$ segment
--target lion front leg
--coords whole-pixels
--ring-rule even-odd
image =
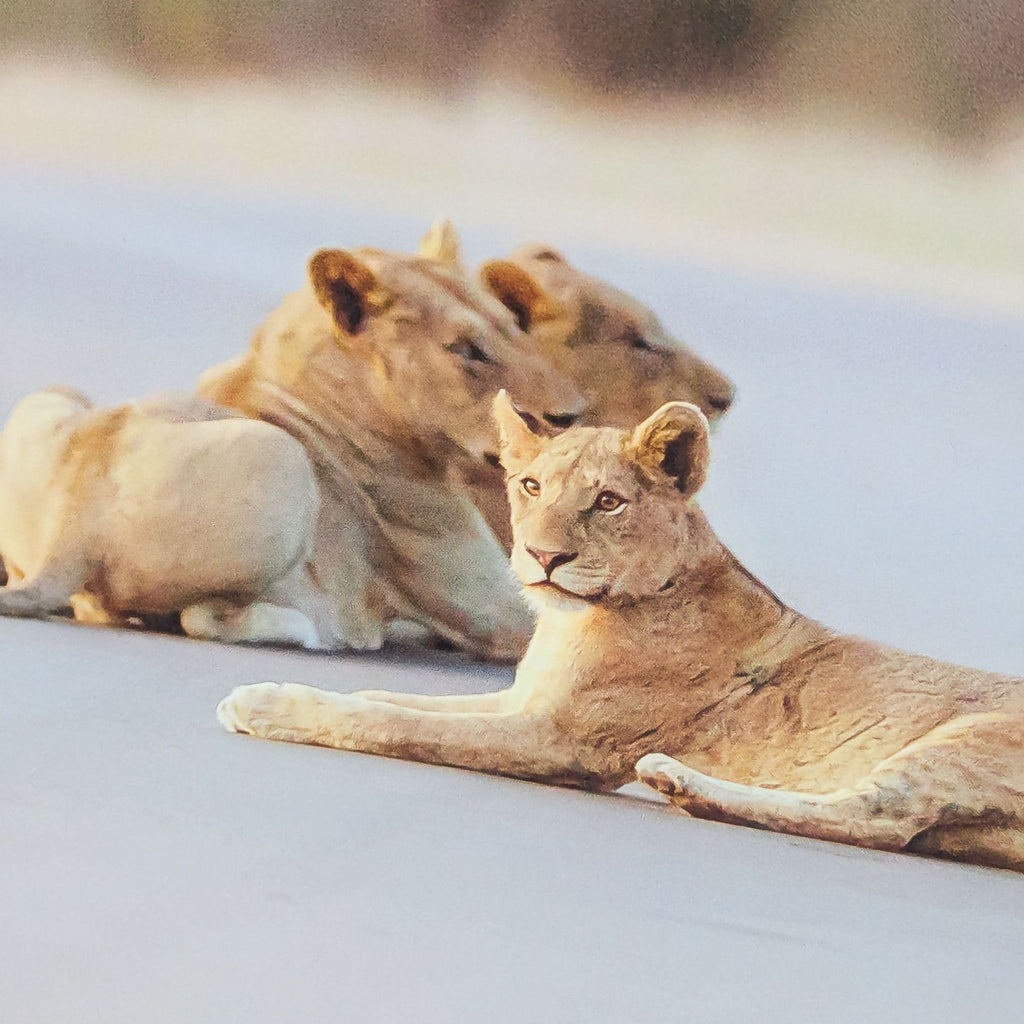
[[[316,628],[304,614],[292,608],[283,607],[260,601],[240,606],[218,599],[214,599],[192,605],[182,610],[180,617],[182,629],[190,637],[230,643],[261,644],[296,646],[312,649],[320,647]]]
[[[416,710],[438,712],[461,713],[496,713],[502,711],[508,690],[496,692],[459,695],[427,695],[377,690],[358,691],[351,695],[373,702],[383,703]]]
[[[228,730],[276,740],[305,743],[572,786],[587,786],[593,782],[577,763],[570,746],[547,719],[516,714],[427,711],[368,700],[359,696],[329,692],[297,684],[267,683],[238,687],[217,706],[218,719]]]

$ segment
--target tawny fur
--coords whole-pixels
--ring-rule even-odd
[[[577,422],[582,425],[631,426],[669,400],[678,397],[698,405],[712,421],[723,415],[732,403],[735,389],[726,376],[666,330],[653,311],[639,300],[575,267],[551,246],[534,244],[520,247],[507,259],[487,261],[478,271],[482,285],[511,310],[540,353],[571,380],[584,395],[586,406]],[[511,533],[503,473],[495,467],[484,467],[463,481],[491,528],[507,550],[511,549]],[[438,220],[421,244],[420,251],[460,268],[460,242],[450,223]],[[540,425],[563,429],[568,423]]]
[[[729,379],[705,359],[667,331],[654,312],[643,303],[610,284],[581,271],[550,246],[532,244],[515,249],[508,261],[491,261],[480,270],[500,298],[508,288],[527,297],[527,329],[542,353],[575,382],[586,398],[587,408],[582,425],[631,427],[670,400],[682,400],[698,405],[711,421],[726,412],[734,399],[734,388]],[[532,289],[516,283],[509,265],[519,269],[533,285]]]
[[[266,737],[434,762],[559,784],[613,790],[638,775],[693,815],[878,848],[921,852],[1024,870],[1024,680],[958,667],[838,634],[790,609],[745,570],[719,541],[692,499],[705,477],[708,450],[707,421],[692,404],[670,403],[634,430],[577,428],[551,441],[536,437],[501,397],[495,407],[502,426],[516,541],[512,563],[539,610],[538,627],[511,688],[497,694],[437,698],[380,692],[346,695],[272,682],[237,689],[222,702],[217,713],[227,728]]]
[[[0,550],[10,578],[0,593],[0,615],[39,616],[71,610],[80,621],[116,625],[134,617],[180,616],[186,632],[215,639],[297,643],[312,647],[338,645],[304,579],[315,527],[318,499],[313,472],[302,446],[269,424],[248,421],[193,396],[167,396],[109,408],[97,408],[75,392],[53,389],[34,393],[17,404],[0,435]]]
[[[509,311],[451,263],[439,238],[436,253],[416,257],[369,249],[320,251],[310,260],[307,285],[287,298],[257,331],[246,354],[205,374],[199,392],[216,402],[282,427],[304,445],[315,467],[322,503],[313,559],[314,574],[333,605],[339,630],[354,648],[377,649],[392,621],[410,621],[477,656],[514,661],[522,654],[532,630],[532,618],[509,575],[506,553],[473,503],[467,481],[495,479],[497,441],[489,405],[500,386],[529,397],[534,416],[571,420],[582,412],[582,398],[571,382],[538,354]]]

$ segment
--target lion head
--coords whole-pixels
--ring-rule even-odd
[[[575,268],[551,246],[531,245],[516,250],[508,260],[493,260],[483,265],[480,274],[483,285],[513,311],[521,327],[529,333],[544,354],[576,383],[588,403],[584,423],[621,426],[632,425],[670,399],[683,399],[696,405],[712,420],[730,408],[735,388],[723,374],[670,334],[647,306],[616,288]]]
[[[506,470],[514,540],[512,563],[528,598],[536,604],[581,604],[642,599],[672,588],[689,570],[695,569],[711,548],[705,519],[692,500],[705,478],[709,461],[708,420],[695,405],[670,401],[633,429],[576,427],[550,440],[535,433],[503,393],[493,403],[501,437],[501,458]]]
[[[264,415],[263,398],[270,396],[302,412],[309,430],[329,435],[341,432],[340,421],[441,459],[460,453],[479,460],[496,460],[496,442],[489,401],[502,386],[524,397],[524,406],[539,422],[562,426],[576,421],[585,408],[582,396],[567,376],[539,353],[535,344],[519,330],[513,313],[445,260],[361,248],[319,250],[308,262],[306,287],[287,297],[255,334],[248,354],[206,373],[200,383],[201,394],[254,415]]]

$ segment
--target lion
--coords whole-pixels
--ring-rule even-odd
[[[573,379],[588,402],[584,425],[630,427],[671,399],[683,399],[699,406],[712,422],[727,412],[736,397],[733,384],[725,375],[667,331],[653,311],[637,299],[615,287],[574,267],[552,246],[532,244],[515,249],[508,261],[489,261],[479,271],[488,289],[515,308],[522,324],[549,358]],[[510,272],[515,266],[529,278],[524,282]]]
[[[305,565],[310,556],[318,506],[316,480],[303,447],[272,425],[246,420],[192,396],[166,396],[105,409],[76,392],[54,387],[33,393],[18,402],[0,434],[0,551],[10,579],[0,593],[0,614],[35,618],[74,610],[76,619],[100,625],[178,616],[188,635],[237,642],[267,642],[316,647],[333,645],[329,622],[305,581]]]
[[[501,395],[496,403],[514,525],[513,566],[538,613],[538,627],[510,688],[499,693],[437,697],[372,692],[344,695],[297,685],[260,684],[236,688],[218,707],[218,718],[229,731],[375,753],[596,790],[614,790],[637,775],[691,815],[887,850],[907,850],[1024,871],[1024,680],[945,664],[835,632],[789,608],[722,546],[695,501],[709,464],[708,422],[690,403],[668,403],[633,429],[577,427],[553,439],[541,438]]]
[[[303,444],[315,468],[322,502],[309,573],[313,585],[330,598],[339,634],[351,649],[378,650],[393,622],[410,622],[474,656],[512,662],[521,655],[532,631],[532,618],[509,574],[507,555],[472,500],[467,481],[488,479],[498,462],[496,435],[489,404],[501,386],[532,397],[523,412],[554,429],[574,422],[585,411],[582,396],[569,379],[538,354],[507,308],[444,259],[361,248],[320,250],[308,261],[306,285],[287,297],[256,332],[246,354],[203,375],[198,390],[206,399],[281,427]]]
[[[507,259],[488,260],[478,269],[481,284],[513,312],[521,328],[533,338],[545,356],[572,379],[586,399],[586,410],[578,424],[629,427],[670,400],[684,400],[699,406],[712,423],[726,413],[735,399],[735,386],[725,375],[667,331],[653,311],[642,302],[610,284],[575,268],[558,250],[547,244],[527,244],[515,249]],[[421,254],[461,269],[462,263],[460,240],[450,221],[438,220],[419,245]]]
[[[713,423],[727,412],[736,396],[733,384],[724,374],[668,332],[650,308],[610,284],[580,271],[550,245],[530,244],[517,248],[508,259],[488,260],[477,273],[483,286],[508,307],[544,356],[569,377],[585,397],[586,407],[578,424],[630,427],[670,399],[683,399],[698,405]],[[492,529],[508,551],[512,545],[504,477],[499,467],[480,468],[465,482]],[[460,239],[450,222],[438,219],[420,244],[420,253],[460,270],[462,263]],[[565,427],[569,423],[539,425]]]

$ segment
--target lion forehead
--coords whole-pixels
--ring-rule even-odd
[[[542,505],[553,504],[562,497],[572,500],[600,489],[609,489],[634,493],[642,480],[637,463],[628,455],[628,432],[611,428],[578,428],[573,431],[555,438],[516,476],[537,478],[542,481],[549,498],[542,500]]]

